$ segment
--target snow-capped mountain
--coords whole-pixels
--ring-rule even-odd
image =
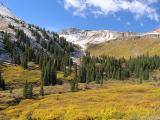
[[[155,30],[154,31],[154,32],[159,33],[160,33],[160,28],[159,28]]]
[[[87,45],[92,44],[97,44],[112,40],[119,39],[125,37],[133,37],[141,35],[138,33],[127,32],[125,33],[121,32],[117,32],[108,30],[96,30],[98,31],[94,30],[93,31],[91,30],[81,30],[73,28],[69,29],[67,29],[62,31],[61,33],[60,31],[60,36],[66,38],[68,41],[73,43],[76,44],[80,45],[83,49],[86,49],[87,47]]]
[[[160,36],[160,32],[159,32],[160,30],[152,31],[154,32],[142,33],[126,32],[119,32],[107,30],[82,30],[74,28],[70,28],[72,29],[67,29],[62,31],[61,33],[60,31],[60,36],[66,38],[66,40],[73,43],[78,45],[82,47],[83,51],[84,50],[86,49],[88,45],[93,44],[98,44],[106,42],[111,40],[124,39],[139,37],[142,37],[147,36],[152,37],[149,35],[156,35],[157,38],[157,35]]]

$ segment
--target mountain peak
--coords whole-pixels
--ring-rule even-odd
[[[69,29],[64,29],[59,33],[62,34],[72,34],[82,31],[81,29],[75,28],[67,28]]]
[[[0,15],[6,17],[10,17],[16,19],[20,20],[19,19],[9,8],[7,8],[1,1],[0,3]]]
[[[156,32],[160,33],[160,28],[157,29],[153,31]]]

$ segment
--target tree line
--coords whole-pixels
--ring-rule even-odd
[[[88,83],[94,81],[95,81],[98,83],[104,82],[102,81],[105,80],[109,79],[116,80],[126,80],[132,77],[137,78],[141,80],[149,80],[150,74],[155,70],[160,69],[160,57],[156,55],[155,56],[143,55],[140,56],[135,58],[130,57],[129,61],[124,58],[117,59],[114,57],[108,57],[104,56],[98,57],[91,57],[89,53],[87,53],[86,56],[83,57],[81,61],[81,64],[79,68],[79,81],[83,83]]]

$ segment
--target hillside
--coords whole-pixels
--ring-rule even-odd
[[[89,45],[89,46],[87,50],[92,54],[90,55],[97,56],[114,56],[118,58],[122,57],[129,58],[131,55],[131,57],[135,57],[139,56],[143,54],[155,55],[160,55],[160,38],[148,37],[143,37],[141,38],[130,39],[124,40],[115,40],[99,44],[95,45]]]
[[[23,47],[29,46],[34,52],[41,49],[48,54],[53,53],[53,49],[57,49],[60,52],[65,52],[70,56],[74,58],[75,57],[79,57],[80,53],[79,49],[74,45],[71,43],[67,42],[64,38],[60,38],[58,34],[45,29],[46,28],[40,28],[40,27],[35,25],[29,24],[22,20],[20,18],[13,14],[13,12],[4,5],[5,4],[0,3],[0,62],[12,62],[11,57],[13,53],[10,52],[14,50],[8,50],[11,49],[18,49],[18,53],[16,54],[22,54],[19,56],[23,56],[23,54],[24,50],[22,50],[22,46]],[[13,45],[13,48],[8,48],[6,47],[6,43],[4,43],[4,36],[6,32],[8,34],[9,44]]]

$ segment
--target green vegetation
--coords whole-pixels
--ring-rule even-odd
[[[143,55],[136,58],[131,58],[128,60],[121,58],[117,59],[113,57],[104,57],[106,56],[98,57],[92,57],[88,54],[84,57],[83,57],[81,62],[82,62],[79,69],[79,76],[80,82],[88,84],[89,82],[96,81],[96,83],[100,83],[103,84],[103,80],[105,79],[122,80],[126,80],[130,78],[139,78],[142,84],[142,80],[149,80],[149,79],[151,72],[160,68],[160,57],[156,55],[155,56]]]
[[[26,80],[23,90],[23,96],[25,99],[29,99],[33,97],[33,88],[32,83],[30,86]]]

